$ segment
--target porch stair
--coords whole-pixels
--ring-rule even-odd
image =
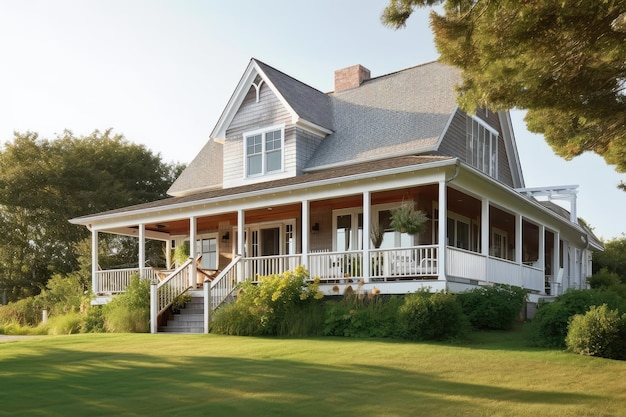
[[[166,333],[204,333],[204,298],[200,295],[192,294],[191,301],[182,308],[179,313],[174,314],[172,320],[168,320],[166,325],[159,328],[159,332]]]

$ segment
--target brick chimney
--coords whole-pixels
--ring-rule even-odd
[[[335,71],[335,85],[334,92],[337,92],[352,88],[357,87],[364,81],[370,79],[370,70],[360,65],[355,65],[350,67],[338,70]]]

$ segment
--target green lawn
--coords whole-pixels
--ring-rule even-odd
[[[524,347],[522,332],[474,334],[471,340],[457,344],[416,343],[381,340],[359,340],[334,338],[302,339],[255,338],[200,335],[101,334],[41,337],[0,343],[0,415],[41,416],[226,416],[239,415],[264,416],[626,416],[626,362],[584,357],[567,353]]]

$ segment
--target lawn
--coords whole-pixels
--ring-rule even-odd
[[[525,347],[523,332],[477,333],[463,343],[413,343],[400,341],[343,339],[339,338],[290,339],[238,337],[207,335],[98,334],[63,336],[46,336],[0,343],[0,415],[41,416],[223,416],[242,415],[267,416],[626,416],[626,362],[584,357],[568,353]]]

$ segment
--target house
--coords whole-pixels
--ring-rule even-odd
[[[301,264],[320,280],[323,293],[330,295],[361,282],[361,291],[379,290],[381,294],[402,294],[423,289],[458,292],[497,282],[527,288],[531,302],[574,288],[583,288],[591,271],[591,251],[603,249],[601,243],[576,218],[576,186],[526,188],[509,114],[483,109],[470,116],[459,109],[455,101],[460,71],[436,61],[374,78],[361,64],[336,71],[334,92],[323,93],[258,60],[251,60],[203,149],[168,190],[172,198],[72,219],[73,223],[87,226],[92,231],[93,292],[102,298],[124,291],[132,272],[151,279],[164,278],[154,296],[161,311],[173,297],[209,277],[212,305],[220,304],[242,280],[287,270]],[[138,268],[104,271],[98,269],[98,236],[107,232],[138,237],[139,261]],[[190,241],[190,259],[171,272],[145,267],[145,240],[161,240],[169,255],[172,247]],[[429,218],[422,233],[411,235],[389,228],[390,211],[407,201]],[[384,230],[382,245],[375,247],[369,237],[374,226]],[[570,210],[553,203],[562,198]]]

